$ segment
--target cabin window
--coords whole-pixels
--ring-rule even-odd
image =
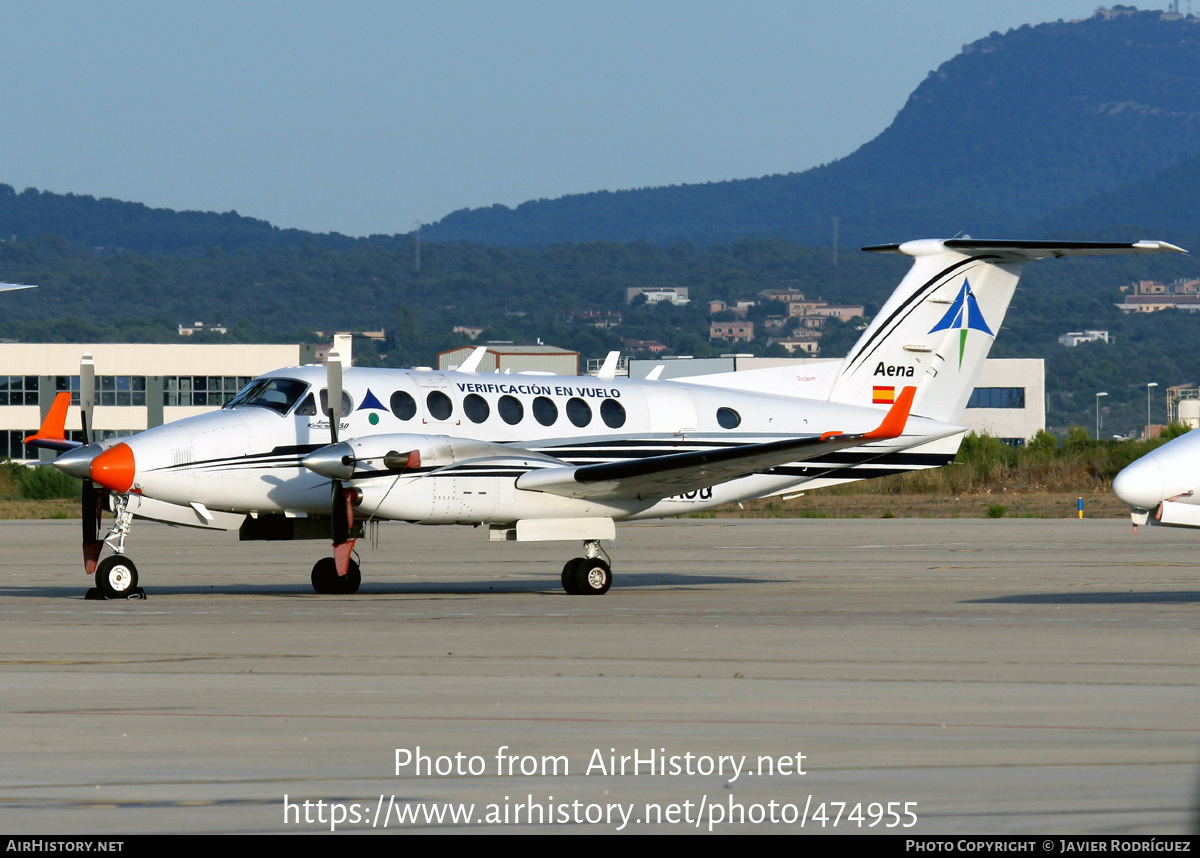
[[[439,391],[432,391],[427,396],[426,402],[429,413],[433,419],[440,421],[448,420],[451,416],[453,412],[453,406],[451,400],[446,394]]]
[[[390,398],[390,408],[394,415],[401,420],[407,421],[412,419],[416,415],[417,407],[415,400],[410,394],[404,391],[395,391]]]
[[[608,398],[603,401],[600,408],[601,417],[606,425],[610,428],[620,428],[626,423],[626,413],[624,407],[614,399]]]
[[[352,412],[353,408],[352,402],[348,394],[343,390],[341,396],[341,405],[339,417],[347,417]],[[322,416],[327,416],[329,412],[328,393],[327,389],[322,389],[319,394],[320,398]]]
[[[718,424],[723,428],[728,429],[735,429],[740,425],[741,421],[740,413],[728,407],[722,407],[717,410],[716,416]]]
[[[490,407],[485,399],[481,396],[477,394],[470,394],[464,399],[463,404],[464,412],[471,421],[475,423],[482,423],[486,421],[490,414]]]
[[[558,420],[558,409],[554,402],[548,398],[543,396],[539,396],[534,399],[532,405],[532,411],[537,422],[544,426],[551,426]]]
[[[511,395],[504,395],[498,400],[497,407],[498,412],[505,423],[512,425],[518,424],[523,419],[524,413],[524,408],[521,402]]]
[[[585,427],[592,421],[592,411],[589,405],[583,400],[579,398],[571,398],[566,405],[566,413],[571,423],[578,427]]]

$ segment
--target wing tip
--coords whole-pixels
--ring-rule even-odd
[[[902,435],[908,419],[916,390],[915,386],[910,385],[904,387],[878,427],[864,435],[862,439],[868,441],[893,439]]]

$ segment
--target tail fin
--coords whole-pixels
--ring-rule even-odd
[[[898,252],[915,258],[911,269],[842,363],[829,396],[831,401],[855,404],[891,404],[898,389],[914,384],[918,387],[911,413],[946,422],[961,423],[961,416],[1004,317],[1025,263],[1047,257],[1128,253],[1185,252],[1165,242],[1110,243],[1094,242],[998,241],[953,239],[917,241],[864,248],[868,252]]]

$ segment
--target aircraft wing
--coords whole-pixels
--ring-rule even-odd
[[[834,451],[898,437],[903,434],[916,388],[909,386],[903,390],[879,426],[870,432],[851,434],[836,432],[712,450],[694,451],[591,465],[552,467],[531,471],[518,478],[516,485],[520,489],[546,492],[571,497],[601,499],[665,497],[707,487],[769,468],[820,457]],[[946,427],[958,431],[962,427]]]

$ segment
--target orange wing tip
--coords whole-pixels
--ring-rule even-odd
[[[915,394],[916,386],[905,386],[879,426],[875,429],[863,436],[864,440],[885,440],[898,437],[903,434]]]
[[[28,445],[35,441],[52,441],[65,442],[65,424],[68,408],[70,404],[71,392],[63,391],[57,394],[42,424],[36,433],[26,437],[22,442]]]

